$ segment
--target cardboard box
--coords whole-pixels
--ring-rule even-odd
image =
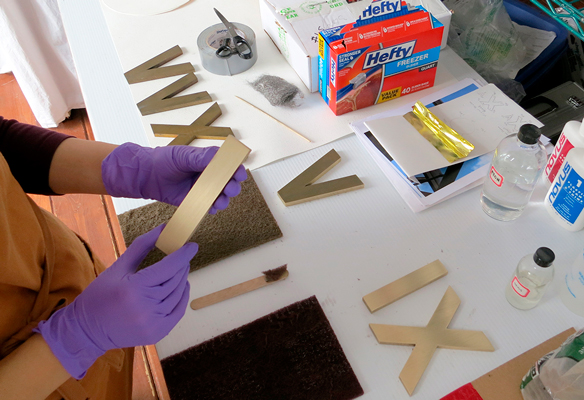
[[[319,89],[322,97],[336,115],[340,115],[425,89],[434,85],[443,31],[443,25],[422,7],[411,7],[405,2],[395,1],[372,2],[369,12],[365,10],[362,17],[354,23],[321,31],[319,37]]]
[[[323,15],[326,7],[322,8],[321,14],[316,14],[310,19],[306,18],[297,22],[282,10],[282,0],[260,0],[260,11],[263,29],[269,36],[273,42],[304,83],[310,92],[315,92],[319,90],[318,81],[318,34],[319,30],[331,28],[335,26],[334,22],[341,19],[347,15],[340,12],[345,6],[331,9],[336,13]],[[441,47],[445,47],[451,15],[450,11],[444,6],[441,0],[408,0],[411,5],[422,5],[429,11],[445,26]],[[350,21],[345,19],[344,23],[354,22],[362,10],[358,8],[360,1],[345,5],[352,7],[350,13],[356,16]],[[328,0],[328,6],[332,7],[347,0]],[[306,2],[298,0],[299,7]],[[378,3],[382,0],[374,0]]]
[[[525,375],[535,364],[541,357],[561,346],[564,341],[571,335],[577,331],[573,328],[570,328],[534,348],[529,350],[470,383],[461,387],[440,400],[523,400],[520,388],[521,381]]]
[[[317,50],[309,51],[302,43],[292,26],[283,15],[277,12],[275,7],[271,4],[269,0],[260,0],[260,12],[263,28],[284,57],[298,75],[310,92],[314,92],[318,90],[318,57]]]

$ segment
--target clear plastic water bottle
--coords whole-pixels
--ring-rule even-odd
[[[563,281],[560,287],[560,297],[562,301],[566,306],[569,309],[576,314],[584,317],[584,254],[580,254],[566,274],[563,278]]]
[[[484,183],[480,198],[483,210],[492,218],[503,221],[513,220],[520,216],[529,201],[538,180],[547,161],[547,154],[545,148],[539,141],[542,132],[535,125],[527,124],[521,127],[518,133],[507,136],[500,143],[495,151],[489,171]]]
[[[521,259],[517,266],[510,282],[506,288],[506,297],[510,304],[516,308],[523,310],[531,309],[537,305],[541,299],[548,285],[552,282],[554,275],[554,270],[553,263],[555,256],[552,250],[546,247],[541,247],[533,254],[528,254]]]

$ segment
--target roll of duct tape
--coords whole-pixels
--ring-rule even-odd
[[[201,61],[204,68],[210,72],[219,75],[234,75],[245,71],[252,67],[257,60],[257,54],[255,34],[252,29],[243,24],[237,23],[233,23],[236,28],[237,34],[246,40],[251,48],[252,54],[251,58],[245,59],[241,57],[235,52],[228,57],[223,58],[218,56],[216,53],[219,48],[226,43],[226,39],[231,38],[226,28],[223,24],[219,23],[204,30],[199,36],[197,40]]]

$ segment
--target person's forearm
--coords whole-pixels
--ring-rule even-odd
[[[57,149],[53,157],[49,173],[49,185],[54,192],[59,194],[78,193],[107,194],[102,180],[101,169],[101,164],[104,158],[117,146],[112,144],[72,138],[63,142]]]
[[[61,385],[71,377],[53,354],[41,335],[35,334],[6,357],[0,361],[0,399],[6,400],[19,399],[45,399]]]

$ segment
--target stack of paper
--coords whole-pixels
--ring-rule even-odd
[[[518,132],[520,126],[528,123],[541,127],[541,123],[509,98],[492,84],[481,87],[475,80],[466,79],[422,99],[413,98],[411,104],[397,109],[389,111],[349,124],[359,139],[406,202],[415,213],[481,184],[487,173],[494,149],[505,136]],[[476,146],[467,157],[450,163],[415,129],[402,116],[411,111],[413,104],[418,100],[428,107],[435,115],[469,141]]]

